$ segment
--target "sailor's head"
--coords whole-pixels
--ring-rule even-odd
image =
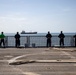
[[[63,31],[60,32],[63,33]]]
[[[16,33],[19,34],[19,32]]]
[[[3,32],[0,33],[3,34]]]
[[[48,33],[49,35],[50,31],[48,31]]]

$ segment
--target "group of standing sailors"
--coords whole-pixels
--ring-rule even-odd
[[[62,30],[58,36],[60,40],[59,41],[60,48],[62,46],[63,48],[64,44],[64,40],[65,36],[63,33],[63,32]],[[47,47],[51,47],[51,40],[52,36],[50,32],[48,30],[48,34],[46,35],[47,41]],[[75,38],[75,48],[76,46],[76,35],[72,36]]]
[[[64,42],[65,34],[64,36],[63,32],[62,30],[58,36],[60,40],[59,41],[60,48],[62,46],[64,46]],[[52,36],[50,32],[48,30],[47,36],[46,34],[47,42],[47,47],[51,47],[51,40]],[[15,47],[19,47],[20,45],[20,36],[18,31],[17,34],[15,36]],[[72,36],[75,38],[75,48],[76,46],[76,35]]]
[[[15,47],[19,47],[20,45],[20,36],[19,32],[17,32],[14,37],[15,37]],[[5,41],[5,36],[3,32],[1,32],[0,37],[0,47],[2,47],[2,43],[4,48],[5,48],[5,43],[4,39]]]
[[[19,32],[17,32],[14,37],[15,39],[15,47],[20,47],[20,36]],[[64,40],[65,36],[62,31],[61,31],[59,35],[58,36],[60,40],[59,41],[60,48],[62,46],[64,46]],[[46,33],[47,43],[47,47],[51,47],[51,40],[52,36],[50,32],[48,31],[47,35]],[[1,32],[0,37],[0,48],[3,42],[3,46],[5,47],[5,40],[4,42],[5,36],[3,32]],[[76,34],[73,36],[75,40],[75,48],[76,46]]]

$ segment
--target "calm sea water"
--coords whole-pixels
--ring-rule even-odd
[[[19,34],[22,36],[41,36],[39,35],[44,36],[48,33],[39,33],[35,34]],[[70,35],[68,36],[72,36],[76,34],[76,33],[64,33],[65,36]],[[13,36],[17,33],[5,33],[6,36]],[[61,33],[51,33],[52,35],[56,35],[56,36],[60,34]]]

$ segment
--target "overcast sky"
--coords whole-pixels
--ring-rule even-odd
[[[2,32],[2,31],[6,33],[14,33],[18,31],[21,32],[23,30],[25,30],[26,32],[33,31],[31,32],[36,31],[40,33],[44,33],[48,31],[55,33],[56,32],[60,32],[61,30],[65,32],[76,32],[76,0],[0,0],[0,32]]]

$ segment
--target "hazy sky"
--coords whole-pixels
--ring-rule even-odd
[[[60,32],[61,30],[65,32],[76,32],[76,0],[0,0],[0,32],[3,31],[6,33],[12,32],[13,33],[18,31],[21,32],[23,30],[27,31],[25,32],[33,31],[42,32],[40,33],[44,32],[44,33],[48,31],[53,32]]]

